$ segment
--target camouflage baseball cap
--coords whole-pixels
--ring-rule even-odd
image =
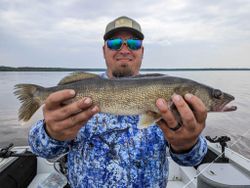
[[[143,40],[144,38],[144,36],[141,30],[141,27],[139,23],[134,20],[130,18],[125,16],[122,16],[117,18],[111,22],[106,26],[105,33],[103,38],[106,40],[112,36],[115,32],[120,31],[131,31],[138,38]]]

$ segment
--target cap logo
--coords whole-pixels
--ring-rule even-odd
[[[132,24],[132,20],[127,19],[123,18],[122,19],[116,20],[115,23],[115,28],[120,27],[132,27],[133,25]]]

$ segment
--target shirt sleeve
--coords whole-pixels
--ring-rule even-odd
[[[44,126],[44,122],[45,121],[41,120],[36,123],[36,124],[32,126],[31,130],[29,131],[28,142],[31,148],[32,152],[39,156],[44,158],[51,159],[56,157],[68,151],[69,141],[59,141],[51,138],[46,132]]]
[[[188,166],[194,166],[199,164],[202,160],[206,154],[207,152],[207,143],[204,137],[200,136],[199,137],[198,141],[196,144],[189,152],[183,154],[177,154],[170,150],[170,154],[173,160],[179,164],[179,165]]]

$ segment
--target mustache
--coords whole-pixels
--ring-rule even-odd
[[[117,59],[127,58],[127,59],[131,60],[135,57],[133,55],[129,54],[118,54],[114,57]]]

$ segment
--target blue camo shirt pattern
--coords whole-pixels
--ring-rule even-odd
[[[76,138],[70,141],[58,141],[49,137],[45,131],[43,120],[39,121],[31,128],[29,136],[29,143],[33,152],[45,158],[54,158],[63,153],[68,151],[68,180],[71,187],[79,188],[88,187],[150,187],[154,188],[159,187],[166,187],[169,167],[167,156],[168,143],[164,138],[163,131],[156,125],[151,126],[146,129],[141,130],[136,127],[140,116],[121,116],[108,114],[98,113],[91,118],[86,125],[81,128]],[[170,154],[174,161],[181,165],[192,166],[198,164],[203,158],[207,151],[207,145],[205,139],[200,136],[196,145],[187,154],[176,154],[170,151]]]

